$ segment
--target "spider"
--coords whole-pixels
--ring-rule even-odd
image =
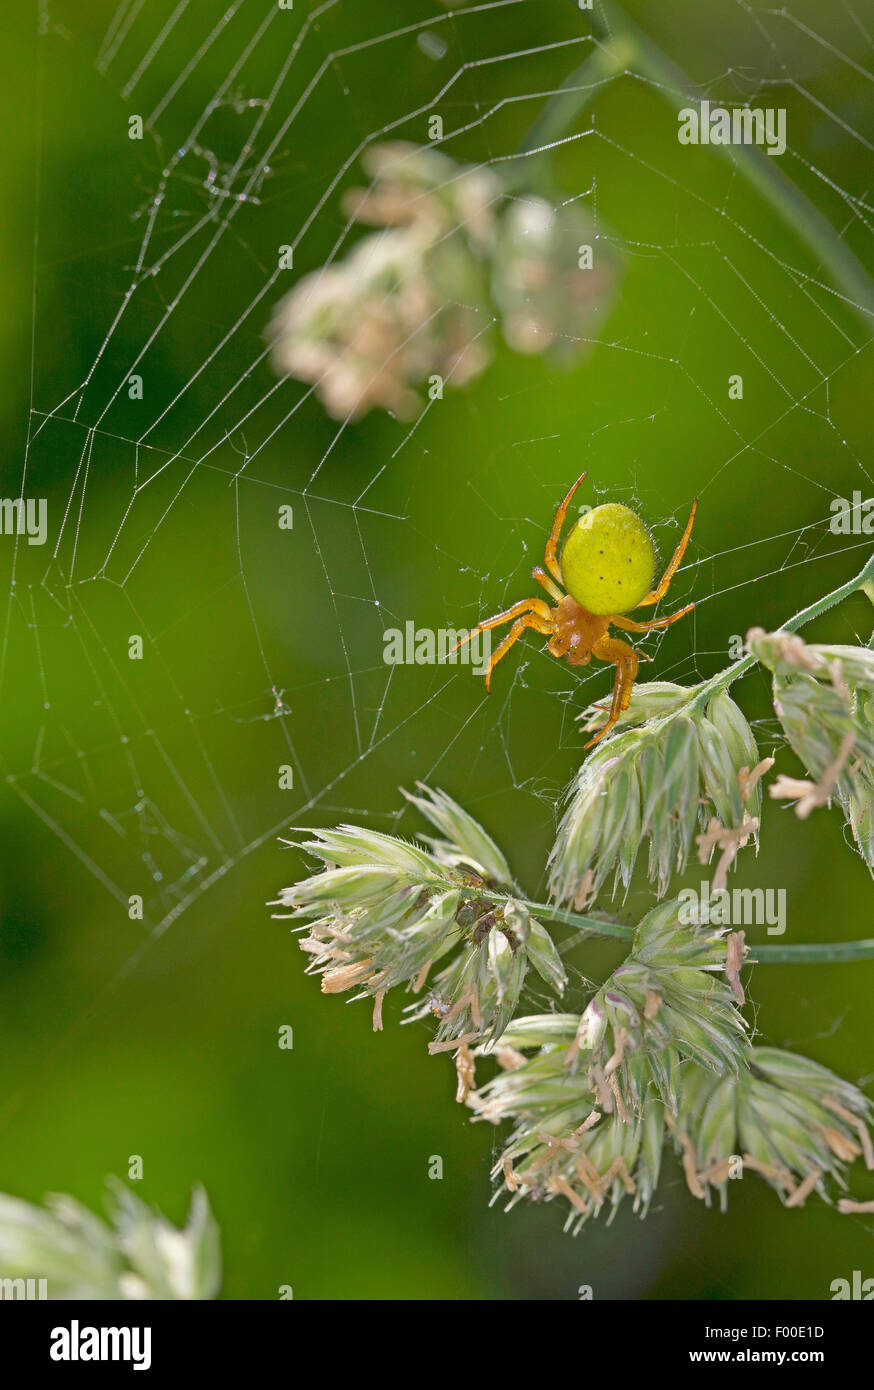
[[[549,636],[548,652],[576,666],[588,664],[592,656],[617,666],[608,720],[586,747],[590,748],[612,729],[629,705],[640,657],[629,643],[609,635],[610,625],[628,633],[642,633],[668,627],[696,607],[692,602],[671,615],[640,623],[625,616],[632,609],[657,603],[666,593],[687,546],[697,509],[696,498],[680,541],[659,583],[654,588],[655,550],[650,533],[639,517],[622,503],[604,503],[583,514],[568,534],[558,563],[558,542],[569,504],[586,475],[580,475],[556,510],[544,553],[545,570],[538,566],[531,573],[553,599],[556,607],[537,597],[525,599],[479,624],[459,645],[481,632],[513,620],[513,626],[490,658],[486,676],[486,690],[490,690],[492,670],[528,627]]]

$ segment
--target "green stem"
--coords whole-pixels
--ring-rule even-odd
[[[849,307],[867,330],[871,329],[874,312],[874,285],[866,270],[827,219],[789,177],[778,168],[774,158],[764,154],[755,145],[714,146],[730,158],[747,181],[768,203],[789,228],[803,241],[847,299]],[[677,111],[696,103],[690,79],[612,0],[599,0],[602,26],[613,51],[618,43],[631,54],[629,65],[654,83]]]
[[[751,946],[748,964],[838,963],[874,959],[874,938],[855,941],[790,945],[766,944]],[[588,935],[612,937],[628,940],[633,939],[635,928],[592,916],[558,908],[550,904],[516,897],[512,899],[530,912],[532,916],[578,928]],[[510,900],[510,895],[500,894],[484,888],[464,888],[465,895],[498,903]],[[446,880],[446,888],[456,888],[457,884]]]
[[[775,945],[767,944],[751,946],[748,963],[779,964],[808,963],[835,963],[874,959],[874,939],[870,938],[857,941],[790,945]]]

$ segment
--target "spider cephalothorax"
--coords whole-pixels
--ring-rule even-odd
[[[571,665],[587,665],[592,656],[617,666],[612,702],[607,722],[586,748],[599,741],[616,723],[621,712],[627,709],[640,661],[629,642],[609,635],[610,624],[625,632],[642,633],[668,626],[695,608],[692,603],[673,614],[641,623],[623,616],[634,608],[657,603],[667,590],[688,543],[698,503],[694,501],[683,535],[659,583],[654,586],[655,548],[647,527],[628,507],[612,502],[585,511],[568,534],[559,562],[556,550],[568,507],[585,474],[575,482],[556,511],[544,555],[545,570],[536,566],[531,573],[555,602],[555,607],[536,597],[525,599],[477,625],[476,633],[516,619],[490,659],[485,681],[489,690],[493,668],[528,627],[549,636],[548,650],[556,657],[566,657]]]

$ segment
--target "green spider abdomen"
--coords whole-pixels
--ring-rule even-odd
[[[625,505],[607,502],[583,514],[568,534],[561,555],[560,565],[565,589],[583,608],[596,615],[622,614],[634,609],[652,588],[655,568],[655,548],[651,535],[642,520]]]

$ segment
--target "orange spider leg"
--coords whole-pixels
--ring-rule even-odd
[[[683,556],[690,537],[698,505],[697,499],[695,499],[683,534],[670,562],[657,586],[641,600],[639,606],[656,604],[666,592]]]
[[[491,629],[515,618],[518,619],[510,633],[500,644],[497,653],[491,656],[486,677],[486,690],[490,690],[491,673],[495,665],[501,658],[526,627],[540,625],[537,630],[551,633],[553,625],[552,611],[545,600],[533,597],[517,602],[508,609],[481,622],[458,642],[452,650],[456,651],[467,642],[471,640],[476,633]],[[525,621],[519,615],[526,615],[529,621]]]
[[[610,711],[607,721],[595,736],[584,746],[587,750],[604,737],[616,725],[620,713],[628,708],[632,689],[638,670],[638,655],[628,643],[605,635],[594,644],[591,653],[601,660],[615,664],[617,669]]]
[[[695,604],[691,603],[671,615],[643,622],[639,622],[616,614],[611,617],[612,624],[624,631],[641,633],[669,626],[690,612],[695,608]]]
[[[535,597],[519,601],[506,610],[481,622],[460,640],[452,650],[456,650],[470,640],[478,632],[493,628],[513,619],[526,612],[532,612],[546,620],[552,621],[551,615],[552,611],[546,601]]]
[[[486,689],[489,693],[492,671],[498,663],[527,628],[533,628],[544,635],[552,632],[553,624],[551,615],[545,618],[534,612],[530,612],[516,620],[510,631],[504,638],[495,652],[491,655],[485,680]]]
[[[551,530],[545,549],[544,558],[544,564],[556,581],[562,583],[562,576],[557,557],[557,548],[560,535],[568,507],[577,489],[588,474],[584,471],[570,489],[555,513]]]
[[[565,596],[563,592],[556,583],[553,582],[541,567],[534,567],[532,570],[532,577],[535,578],[556,602],[560,602]]]

